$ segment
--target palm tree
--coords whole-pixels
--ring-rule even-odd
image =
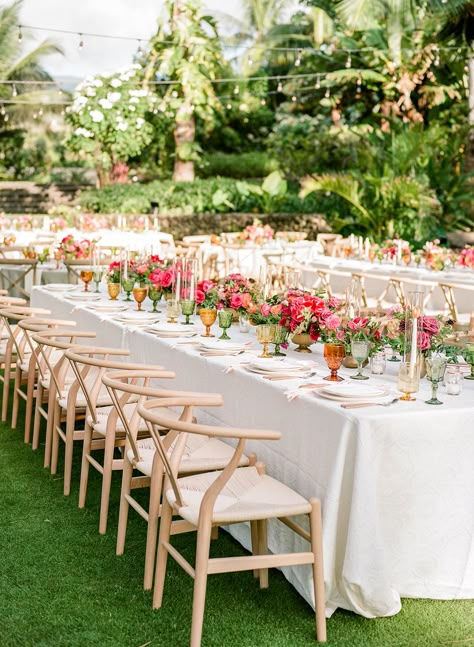
[[[54,94],[50,91],[45,91],[41,85],[4,83],[10,81],[52,81],[50,75],[41,67],[40,62],[43,57],[56,53],[62,53],[61,49],[51,41],[45,40],[31,50],[24,53],[22,39],[19,39],[19,16],[22,0],[16,0],[10,5],[0,9],[0,103],[2,99],[6,101],[19,94],[23,102],[40,103],[45,102]],[[24,118],[31,110],[31,106],[19,105],[12,104],[11,113],[19,119]],[[57,99],[57,90],[54,95]]]
[[[216,121],[215,114],[223,109],[214,89],[213,80],[218,77],[224,65],[215,23],[213,19],[203,13],[200,0],[168,0],[164,17],[159,26],[158,33],[150,40],[150,52],[145,70],[145,88],[156,79],[170,82],[161,98],[160,109],[163,113],[174,115],[175,161],[173,179],[180,181],[194,181],[194,163],[200,154],[200,148],[195,141],[196,117],[200,118],[205,130],[212,130]]]

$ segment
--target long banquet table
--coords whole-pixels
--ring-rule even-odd
[[[180,340],[160,338],[114,321],[111,316],[98,315],[85,305],[70,302],[61,294],[39,287],[32,291],[32,305],[49,308],[56,317],[76,319],[81,329],[97,330],[96,344],[129,348],[132,361],[161,364],[176,372],[176,388],[221,392],[225,403],[222,408],[208,410],[203,422],[277,429],[283,434],[279,442],[249,443],[248,449],[267,465],[267,471],[307,497],[316,496],[322,500],[325,583],[328,616],[339,606],[367,617],[395,615],[401,608],[401,597],[449,599],[474,598],[474,383],[464,380],[461,396],[448,396],[442,387],[439,394],[445,404],[440,407],[425,405],[430,389],[426,380],[422,380],[416,402],[399,402],[393,406],[348,410],[311,392],[289,402],[284,392],[301,384],[302,380],[269,381],[259,375],[248,373],[242,365],[245,357],[201,357],[193,345],[180,345]],[[310,568],[284,568],[284,575],[313,607]],[[302,541],[277,522],[269,527],[269,546],[272,551],[290,549]],[[371,377],[371,383],[384,383],[394,389],[397,364],[388,363],[388,375]],[[254,342],[253,351],[259,350],[254,333],[244,334],[232,328],[231,339]],[[311,357],[320,377],[328,373],[317,346]],[[240,524],[229,529],[248,548],[249,530]],[[201,333],[201,323],[196,320],[196,330]],[[287,356],[302,359],[290,350]],[[230,365],[236,370],[225,372]]]

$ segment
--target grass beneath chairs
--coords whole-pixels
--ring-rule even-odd
[[[0,647],[179,647],[188,645],[192,597],[192,581],[170,558],[163,607],[159,612],[151,610],[151,593],[142,590],[145,523],[131,510],[125,556],[115,556],[116,521],[120,476],[115,474],[108,534],[98,535],[98,509],[100,481],[96,472],[91,470],[87,509],[79,510],[77,505],[80,452],[75,453],[72,495],[67,498],[62,496],[62,478],[50,475],[42,466],[42,451],[35,453],[23,444],[20,432],[0,424]],[[209,577],[203,640],[203,646],[268,647],[301,647],[315,644],[314,614],[278,571],[271,571],[269,590],[261,591],[250,572]],[[404,600],[402,611],[393,618],[368,620],[346,612],[337,611],[328,622],[328,647],[434,647],[438,645],[474,645],[474,601],[448,601]],[[222,531],[218,541],[213,543],[213,554],[242,554],[242,548]],[[175,540],[188,557],[192,559],[194,538],[185,534]]]

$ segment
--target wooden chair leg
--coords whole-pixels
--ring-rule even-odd
[[[144,590],[151,590],[153,583],[154,560],[155,560],[159,519],[163,477],[163,473],[160,461],[155,461],[157,464],[157,469],[153,469],[150,485],[150,495],[148,515],[147,537],[146,544],[145,560],[144,585]]]
[[[16,429],[18,417],[19,401],[20,397],[17,392],[21,385],[22,370],[20,368],[18,364],[15,371],[13,396],[12,411],[11,428]]]
[[[27,396],[26,403],[25,415],[24,438],[24,443],[27,444],[30,442],[31,432],[31,427],[32,417],[34,406],[34,397],[36,385],[35,382],[35,375],[33,371],[33,375],[28,375],[27,389],[26,396]]]
[[[258,554],[263,555],[267,554],[268,550],[267,533],[267,519],[257,520],[258,536]],[[268,578],[268,568],[264,569],[260,569],[259,574],[260,584],[260,588],[268,588],[269,583]]]
[[[197,547],[196,552],[195,572],[193,600],[192,622],[190,647],[200,647],[202,634],[206,594],[210,543],[211,533],[211,526],[207,525],[199,528],[197,534],[196,542]]]
[[[121,556],[124,552],[128,518],[129,504],[126,497],[130,495],[133,472],[133,466],[126,456],[126,447],[124,450],[124,462],[123,466],[122,479],[118,525],[117,535],[116,554]]]
[[[39,438],[41,419],[41,415],[39,411],[43,404],[44,391],[44,387],[39,383],[37,389],[34,411],[33,431],[32,442],[32,449],[37,451],[39,444]]]
[[[84,508],[86,503],[89,469],[90,465],[87,457],[89,456],[91,449],[93,431],[91,427],[86,423],[85,427],[83,445],[82,459],[80,480],[78,508]]]
[[[258,552],[258,530],[257,521],[254,520],[250,522],[251,534],[251,539],[252,553],[257,556]],[[259,569],[253,570],[253,574],[255,578],[259,577]]]
[[[102,479],[101,502],[100,508],[99,531],[100,534],[105,534],[107,530],[108,511],[109,507],[111,485],[113,468],[115,441],[115,434],[108,432],[105,438],[105,442]]]
[[[155,570],[153,601],[153,609],[161,608],[162,602],[167,563],[168,553],[165,543],[169,542],[172,519],[172,509],[164,496],[163,501],[157,555]]]
[[[72,475],[72,466],[74,442],[74,435],[76,418],[74,409],[72,409],[67,411],[66,422],[66,433],[64,463],[64,483],[63,492],[64,496],[69,496],[70,492],[71,479]]]
[[[55,407],[53,422],[51,433],[51,456],[50,460],[51,468],[51,473],[56,474],[57,470],[58,458],[60,435],[59,437],[58,427],[60,427],[61,421],[61,409],[59,407]],[[46,454],[45,456],[45,462],[46,460]]]
[[[2,422],[6,422],[7,419],[8,407],[9,389],[10,385],[11,371],[10,362],[6,357],[5,364],[4,374],[3,393],[2,410],[2,414],[1,418]]]
[[[44,465],[45,468],[50,468],[52,460],[52,448],[54,440],[56,424],[59,424],[60,416],[60,409],[55,397],[54,391],[52,388],[49,392],[48,403],[48,413],[46,429]]]
[[[326,642],[327,638],[326,629],[325,604],[324,576],[323,563],[322,532],[321,505],[319,499],[310,499],[312,509],[309,516],[311,540],[311,547],[314,555],[313,572],[313,581],[315,602],[316,624],[317,640],[320,642]]]

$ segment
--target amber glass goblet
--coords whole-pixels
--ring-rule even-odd
[[[324,377],[323,379],[328,381],[339,382],[344,380],[337,373],[345,356],[345,345],[328,343],[324,345],[324,357],[331,372],[329,376]]]
[[[133,288],[133,294],[134,298],[137,303],[137,307],[138,311],[142,311],[142,304],[146,297],[147,297],[148,289],[146,286],[139,286],[141,287],[137,287]]]
[[[84,283],[84,292],[88,292],[89,290],[89,284],[90,282],[93,278],[93,271],[91,270],[81,270],[80,273],[80,277],[81,279]]]

